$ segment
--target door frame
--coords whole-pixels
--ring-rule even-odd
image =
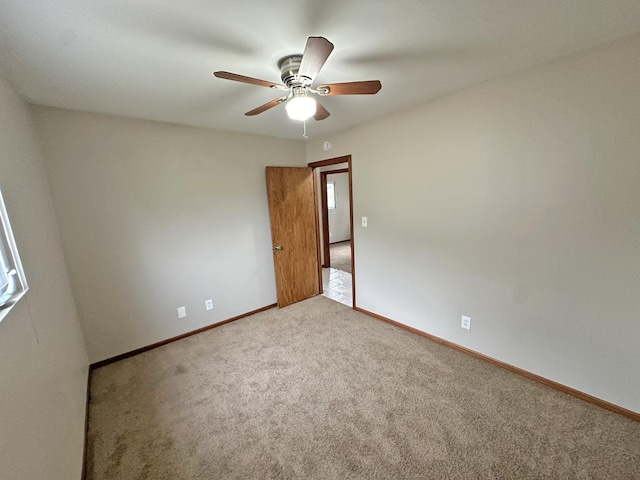
[[[318,256],[320,258],[320,220],[318,212],[319,197],[321,202],[323,229],[323,237],[326,237],[327,251],[328,249],[328,213],[326,197],[326,175],[323,176],[321,171],[321,184],[324,177],[324,186],[317,188],[317,181],[316,168],[344,163],[347,163],[350,208],[349,209],[351,242],[350,240],[351,252],[352,296],[353,304],[352,308],[356,308],[356,277],[354,256],[355,252],[354,241],[355,234],[354,229],[353,214],[352,159],[351,155],[347,155],[309,163],[306,165],[312,168],[314,183],[314,194],[316,206],[316,236]],[[320,289],[320,293],[323,293],[322,270],[323,264],[318,257],[318,271]],[[329,256],[325,252],[325,262]],[[326,220],[327,228],[323,227]],[[323,248],[325,244],[323,238]],[[319,189],[322,194],[319,195]]]

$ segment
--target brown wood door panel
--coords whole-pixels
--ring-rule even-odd
[[[314,194],[314,182],[311,168],[303,167],[266,167],[267,188],[271,226],[278,307],[282,308],[320,293],[317,241],[316,232],[316,216]]]

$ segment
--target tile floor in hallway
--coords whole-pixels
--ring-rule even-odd
[[[351,273],[346,272],[332,268],[323,268],[322,272],[323,280],[323,295],[331,299],[339,302],[351,307],[353,306],[352,297],[352,277]]]

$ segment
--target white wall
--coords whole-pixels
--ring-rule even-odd
[[[335,193],[336,197],[336,208],[328,211],[328,219],[330,236],[329,243],[335,243],[345,241],[350,239],[350,211],[348,173],[340,173],[327,175],[327,182],[334,182]]]
[[[67,275],[51,200],[39,149],[26,106],[0,75],[0,184],[30,289],[0,323],[0,477],[13,480],[67,480],[81,477],[88,365],[88,361]]]
[[[45,162],[71,279],[91,361],[95,362],[157,342],[276,302],[265,174],[266,165],[304,165],[305,151],[302,142],[41,107],[32,107],[34,119],[46,155]],[[187,317],[179,320],[175,310],[181,306],[187,306]],[[215,310],[205,313],[204,300],[214,299]]]
[[[307,162],[325,158],[320,144],[326,139],[333,143],[335,156],[352,154],[358,306],[438,336],[640,413],[640,382],[638,352],[640,333],[640,99],[640,36],[633,36],[603,47],[479,85],[391,117],[307,144]],[[460,315],[472,316],[472,330],[460,329]],[[368,216],[369,227],[360,227],[360,216]]]

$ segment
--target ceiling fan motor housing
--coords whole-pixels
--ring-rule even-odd
[[[303,55],[290,55],[279,60],[278,65],[281,72],[281,81],[289,88],[297,86],[309,86],[312,82],[312,78],[298,76],[300,66]]]

